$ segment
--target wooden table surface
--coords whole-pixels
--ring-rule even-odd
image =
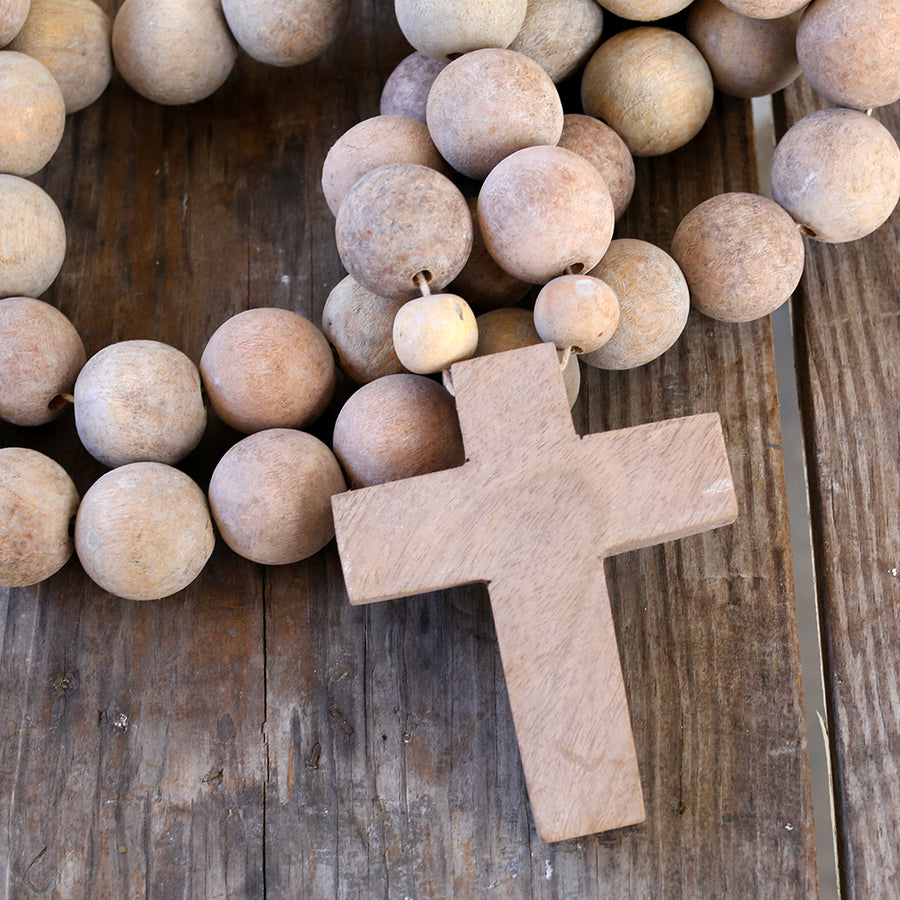
[[[695,413],[720,412],[737,489],[740,517],[733,527],[614,558],[606,569],[647,808],[645,824],[551,846],[539,842],[531,819],[486,592],[475,586],[361,609],[348,606],[334,544],[303,564],[267,569],[237,558],[221,542],[197,583],[173,598],[151,603],[121,602],[92,585],[74,560],[45,584],[0,595],[0,897],[105,898],[621,898],[805,897],[817,895],[813,824],[770,322],[728,326],[692,313],[683,339],[661,359],[632,373],[589,370],[573,417],[583,433]],[[46,296],[73,320],[90,354],[115,341],[146,337],[174,344],[196,361],[214,328],[245,307],[273,305],[293,309],[319,322],[325,298],[342,273],[319,180],[323,155],[342,131],[377,111],[382,82],[407,51],[387,0],[358,0],[342,42],[314,64],[291,70],[270,69],[242,57],[228,83],[209,100],[189,108],[163,108],[140,99],[117,78],[99,103],[69,119],[61,151],[37,179],[57,202],[67,224],[70,249],[61,275]],[[850,247],[814,247],[796,306],[798,373],[805,422],[842,883],[848,897],[895,896],[900,888],[900,650],[900,537],[898,415],[900,224],[897,215],[881,232]],[[682,215],[713,193],[757,187],[749,104],[718,97],[712,120],[693,144],[666,158],[639,161],[636,195],[616,234],[668,245]],[[83,493],[103,469],[80,448],[71,415],[36,430],[0,425],[0,445],[34,446],[65,464]],[[203,485],[236,434],[215,421],[183,468]],[[809,92],[793,89],[781,109],[789,121],[814,104]],[[336,406],[315,429],[328,439]],[[876,113],[898,133],[900,115]]]

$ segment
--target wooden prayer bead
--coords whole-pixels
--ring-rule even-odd
[[[273,429],[260,432],[243,439],[226,452],[213,473],[209,489],[210,507],[221,536],[231,549],[243,557],[264,565],[283,565],[306,559],[326,545],[335,536],[330,497],[347,489],[337,458],[326,445],[312,435],[290,429]]]
[[[707,316],[732,323],[750,321],[770,314],[789,298],[799,282],[804,266],[804,244],[796,224],[784,210],[772,201],[752,193],[726,193],[707,200],[688,213],[676,230],[672,245],[672,255],[681,268],[689,285],[692,305]]]
[[[31,0],[0,0],[0,48],[6,46],[18,33],[27,17]]]
[[[675,14],[689,5],[692,0],[602,0],[602,6],[614,14],[633,21],[654,21]]]
[[[554,343],[558,350],[571,349],[575,355],[599,350],[612,336],[619,321],[619,305],[615,293],[605,282],[588,275],[564,275],[554,279],[542,288],[535,301],[534,320],[537,331],[543,341]]]
[[[35,426],[47,423],[57,417],[69,403],[62,395],[72,395],[76,378],[86,359],[85,349],[81,339],[71,322],[56,308],[42,301],[23,297],[0,299],[0,419],[17,425]]]
[[[380,111],[382,115],[406,116],[425,123],[427,99],[433,82],[446,63],[415,51],[400,62],[388,78],[383,88],[380,101]]]
[[[393,343],[399,360],[409,371],[419,374],[433,374],[448,368],[455,362],[469,358],[474,354],[477,343],[477,325],[473,312],[463,299],[453,294],[441,293],[416,298],[406,303],[397,313],[393,326]]]
[[[682,146],[696,136],[706,122],[712,107],[714,91],[711,73],[701,53],[686,38],[668,29],[644,26],[621,32],[602,44],[586,66],[582,80],[582,103],[586,113],[604,119],[625,141],[634,156],[654,156],[670,152]]]
[[[439,73],[432,86],[427,103],[427,122],[433,141],[443,157],[459,172],[476,179],[484,179],[500,161],[521,148],[539,145],[555,145],[559,139],[563,124],[563,110],[559,95],[549,76],[536,62],[521,54],[502,49],[486,49],[469,53],[451,63]]]
[[[73,549],[70,527],[78,509],[79,496],[74,484],[64,469],[52,459],[34,450],[15,447],[0,448],[0,585],[7,587],[21,587],[36,584],[48,578],[61,568],[71,556]]]
[[[154,462],[137,462],[114,469],[101,477],[87,491],[79,507],[75,527],[75,548],[82,566],[90,578],[103,589],[123,599],[141,601],[165,598],[184,589],[200,574],[214,547],[214,534],[205,495],[187,475],[169,466]]]
[[[808,4],[809,0],[723,0],[726,6],[743,15],[754,18],[767,19],[783,17],[803,9]]]
[[[821,241],[835,243],[856,240],[874,231],[889,217],[900,197],[900,150],[890,132],[875,119],[855,110],[845,109],[826,109],[808,115],[792,126],[776,146],[771,169],[772,198],[790,213],[806,235]]]

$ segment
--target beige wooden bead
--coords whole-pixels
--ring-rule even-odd
[[[61,89],[66,113],[73,113],[86,107],[99,98],[108,85],[113,73],[110,17],[92,0],[32,0],[29,14],[24,26],[9,48],[26,54],[42,62],[52,74]]]
[[[601,5],[611,12],[626,19],[637,21],[654,21],[674,14],[685,8],[690,4],[691,0],[601,0]]]
[[[190,104],[206,98],[224,83],[231,71],[237,55],[237,46],[227,26],[219,0],[194,0],[189,4],[179,0],[125,0],[115,18],[112,34],[112,45],[116,68],[131,87],[149,100],[166,105]]]
[[[558,146],[576,153],[595,165],[603,178],[611,195],[616,221],[621,217],[631,200],[635,183],[635,170],[634,161],[626,144],[612,128],[592,116],[567,113]]]
[[[752,193],[727,193],[709,199],[693,209],[681,222],[674,236],[671,253],[681,268],[689,285],[693,307],[712,318],[732,322],[750,321],[770,314],[789,298],[799,282],[804,267],[804,244],[796,225],[788,214],[772,201]]]
[[[323,332],[335,351],[338,367],[354,382],[364,384],[386,375],[403,373],[405,370],[395,351],[393,341],[393,324],[396,314],[406,301],[389,299],[377,296],[364,288],[348,275],[331,290],[323,310]]]
[[[75,383],[74,394],[76,428],[82,444],[95,459],[111,467],[142,461],[152,461],[171,464],[181,461],[197,446],[205,430],[207,417],[202,395],[200,376],[192,361],[179,350],[166,344],[149,340],[130,340],[107,346],[91,357],[82,369]]]
[[[398,374],[379,379],[360,388],[344,405],[335,424],[333,440],[334,451],[345,470],[351,487],[356,488],[384,483],[461,465],[465,460],[462,438],[453,398],[440,384],[426,377],[413,374]]]
[[[805,234],[821,241],[835,243],[856,240],[874,231],[890,216],[900,197],[900,150],[890,132],[875,119],[855,110],[845,109],[826,109],[808,115],[792,126],[776,146],[771,169],[772,197],[801,225]]]
[[[382,115],[406,116],[425,123],[427,99],[433,82],[446,63],[415,51],[403,59],[395,68],[385,83],[380,100],[380,111]]]
[[[586,362],[602,369],[627,369],[643,365],[658,357],[673,345],[684,329],[688,318],[690,302],[689,290],[683,274],[674,259],[658,247],[646,242],[632,239],[620,239],[612,242],[606,256],[590,274],[605,281],[615,291],[620,307],[620,322],[611,339],[597,351],[579,357]]]
[[[485,49],[466,54],[448,65],[435,79],[428,97],[426,113],[429,131],[438,150],[455,170],[476,179],[484,179],[500,161],[524,147],[557,143],[563,127],[563,109],[558,93],[551,79],[537,63],[521,54],[506,49]]]
[[[62,395],[72,395],[76,378],[86,359],[85,348],[79,335],[67,317],[54,307],[42,301],[23,297],[0,299],[0,419],[17,425],[32,426],[44,424],[56,418],[69,403]]]
[[[754,18],[765,19],[777,18],[789,15],[803,9],[808,4],[810,0],[723,0],[726,6],[743,15]]]
[[[619,305],[615,293],[609,285],[597,278],[586,275],[564,275],[552,280],[541,289],[535,302],[534,313],[535,326],[542,340],[554,343],[558,350],[570,349],[576,354],[592,352],[603,346],[613,335],[619,320]]]
[[[288,3],[274,3],[269,0],[222,0],[222,8],[229,27],[236,40],[251,57],[266,64],[285,67],[303,64],[320,56],[334,43],[344,30],[349,12],[349,0],[304,0]]]
[[[797,35],[797,51],[803,72],[816,91],[833,104],[863,110],[888,105],[900,99],[900,4],[895,0],[816,0],[805,10]]]
[[[441,293],[421,297],[408,301],[398,312],[393,323],[393,343],[399,360],[409,371],[419,374],[432,374],[448,368],[455,362],[473,357],[478,340],[476,319],[471,309],[463,299],[453,294]]]
[[[521,150],[501,162],[485,181],[478,199],[478,216],[485,243],[491,255],[507,272],[529,283],[543,284],[571,268],[577,274],[595,266],[608,247],[614,227],[614,209],[608,188],[596,167],[579,155],[558,147],[534,147]]]
[[[228,450],[217,465],[210,482],[209,497],[211,511],[222,538],[230,548],[243,557],[265,565],[289,564],[311,557],[335,536],[330,497],[347,489],[337,458],[326,445],[312,435],[291,429],[273,429],[260,432],[243,439]]]
[[[185,589],[200,573],[214,549],[214,534],[205,495],[187,475],[169,466],[154,462],[136,462],[107,472],[90,487],[79,506],[75,527],[75,548],[82,566],[90,578],[103,589],[123,599],[142,601],[164,598]]]
[[[447,174],[450,170],[434,145],[426,125],[409,117],[397,116],[377,116],[360,122],[342,135],[330,149],[323,163],[322,186],[326,201],[332,213],[336,216],[345,195],[362,176],[382,166],[398,163],[411,163],[421,165]]]
[[[414,0],[395,0],[394,6],[398,23],[405,37],[414,48],[427,56],[447,60],[477,49],[494,47],[507,48],[521,29],[526,14],[527,0]]]
[[[335,389],[335,368],[329,344],[320,330],[304,317],[288,310],[276,308],[259,308],[243,311],[224,322],[211,337],[201,357],[200,372],[212,408],[225,423],[241,432],[251,433],[270,428],[301,428],[315,421],[324,411],[331,399]]]
[[[66,234],[63,219],[55,203],[41,188],[29,181],[15,176],[0,174],[0,297],[16,296],[37,297],[44,293],[56,277],[62,265],[66,249]]]
[[[18,34],[28,15],[30,0],[0,0],[0,48],[4,47]]]
[[[602,44],[586,66],[582,80],[582,101],[585,112],[605,120],[624,140],[634,156],[655,156],[670,152],[682,146],[696,136],[706,122],[712,107],[714,91],[711,73],[700,51],[683,36],[665,28],[643,26],[621,32]]]
[[[416,278],[422,272],[433,291],[438,291],[449,283],[462,269],[472,247],[472,225],[466,202],[459,190],[448,178],[432,169],[415,164],[401,163],[379,168],[360,178],[346,195],[338,213],[335,230],[338,252],[345,267],[355,280],[375,294],[393,299],[410,299],[420,293]]]
[[[40,61],[11,50],[2,50],[0,54],[0,169],[2,173],[28,177],[43,168],[56,151],[62,138],[65,122],[65,106],[60,89],[53,76]]]

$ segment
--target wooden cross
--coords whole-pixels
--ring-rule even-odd
[[[333,498],[337,540],[350,602],[361,604],[476,582],[487,582],[515,727],[537,831],[543,840],[552,842],[640,822],[645,818],[641,785],[602,562],[604,557],[731,523],[738,510],[718,414],[700,415],[581,437],[574,429],[554,347],[544,344],[454,364],[452,374],[467,460],[461,467],[341,494]]]

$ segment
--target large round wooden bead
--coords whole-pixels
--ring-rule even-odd
[[[717,0],[697,0],[691,8],[686,27],[687,35],[703,54],[711,70],[715,86],[725,94],[744,98],[764,96],[779,91],[795,80],[800,73],[795,44],[800,13],[773,19],[756,19],[741,15]]]
[[[613,13],[624,18],[635,21],[654,21],[675,14],[689,5],[692,0],[602,0],[601,5]]]
[[[228,450],[217,465],[210,482],[209,499],[214,520],[224,541],[238,554],[257,563],[275,565],[294,563],[312,556],[335,536],[330,497],[347,489],[337,458],[326,445],[311,435],[292,429],[273,429],[257,433],[242,440]]]
[[[105,465],[112,467],[140,461],[151,461],[174,464],[186,457],[198,444],[206,428],[206,414],[198,370],[184,353],[166,344],[148,340],[132,340],[113,344],[96,353],[83,367],[75,383],[74,394],[76,428],[81,442],[90,454]]]
[[[801,225],[805,234],[818,240],[835,243],[856,240],[874,231],[889,217],[900,197],[900,150],[890,132],[875,119],[855,110],[845,109],[826,109],[808,115],[792,126],[777,145],[772,162],[771,181],[773,199]]]
[[[65,105],[59,86],[53,76],[40,61],[9,49],[0,52],[0,172],[27,177],[43,168],[56,151],[62,138],[65,122]]]
[[[751,193],[728,193],[711,198],[693,209],[678,226],[673,240],[671,254],[681,268],[689,285],[693,307],[712,318],[732,322],[750,321],[770,314],[789,298],[799,282],[804,267],[804,249],[803,240],[793,220],[783,209],[770,200]]]
[[[620,321],[612,338],[597,351],[580,357],[586,362],[603,369],[627,369],[643,365],[658,357],[673,345],[684,329],[688,318],[690,303],[689,289],[683,274],[674,259],[658,247],[647,242],[630,239],[621,239],[612,242],[603,260],[590,274],[603,280],[615,291],[620,307]]]
[[[393,343],[399,360],[408,371],[420,374],[433,374],[448,368],[454,363],[469,358],[474,354],[477,343],[477,326],[474,314],[464,299],[452,294],[442,293],[415,298],[407,302],[397,313],[393,326]]]
[[[44,424],[57,417],[68,404],[63,395],[71,395],[78,374],[86,359],[85,349],[81,339],[71,322],[56,308],[42,301],[23,297],[0,299],[0,419],[17,425],[32,426]]]
[[[448,167],[432,142],[427,126],[421,122],[404,116],[378,116],[360,122],[342,135],[330,149],[323,164],[322,175],[323,193],[331,211],[336,216],[344,197],[356,181],[367,173],[383,166],[398,163],[411,163],[446,172]]]
[[[465,460],[461,433],[453,399],[441,385],[426,377],[412,374],[398,374],[379,379],[360,388],[345,404],[336,421],[333,440],[334,451],[344,468],[351,486],[355,488],[384,483],[461,465]]]
[[[466,54],[448,65],[434,80],[427,102],[427,122],[433,141],[443,157],[458,171],[473,178],[482,179],[503,159],[522,148],[538,145],[556,145],[563,125],[563,109],[557,90],[547,73],[534,61],[514,51],[499,49],[485,49]]]
[[[169,466],[154,462],[137,462],[110,471],[95,482],[86,493],[79,507],[75,527],[75,547],[79,560],[89,577],[103,589],[123,599],[144,601],[163,598],[181,591],[199,575],[214,549],[214,534],[205,495],[187,475]]]
[[[541,289],[535,302],[534,313],[535,326],[542,340],[554,343],[558,350],[570,349],[575,354],[589,353],[597,350],[611,338],[618,324],[620,315],[618,301],[614,292],[606,283],[595,277],[584,275],[563,275],[551,281]]]
[[[478,199],[478,219],[486,245],[491,255],[507,272],[528,283],[543,284],[571,268],[576,273],[584,272],[596,265],[608,247],[614,227],[614,209],[608,188],[596,167],[579,155],[558,147],[533,147],[521,150],[501,162],[485,181]]]
[[[16,296],[37,297],[44,293],[56,277],[62,265],[66,249],[66,234],[63,219],[53,200],[40,188],[28,180],[10,175],[0,174],[0,297]]]
[[[331,46],[343,31],[349,11],[349,0],[301,0],[288,3],[274,3],[269,0],[222,0],[222,8],[229,27],[236,40],[251,57],[266,64],[285,67],[303,64],[317,58]]]
[[[112,45],[116,68],[130,86],[141,95],[157,103],[171,105],[194,103],[211,95],[226,79],[232,70],[237,54],[237,46],[228,28],[218,0],[194,0],[189,4],[179,0],[125,0],[114,19]]]
[[[803,9],[808,4],[809,0],[723,0],[726,6],[743,15],[754,18],[763,19],[777,18],[789,15]]]
[[[865,110],[890,104],[900,98],[900,4],[895,0],[816,0],[805,10],[797,35],[797,51],[803,72],[816,91],[835,105]]]
[[[668,153],[686,144],[701,130],[712,108],[714,89],[710,70],[700,51],[683,36],[667,29],[643,26],[621,32],[602,44],[586,66],[582,80],[582,101],[585,112],[603,119],[624,139],[630,150],[635,156],[653,156]]]
[[[394,6],[398,23],[405,37],[414,48],[427,56],[447,60],[477,49],[496,47],[507,48],[520,30],[526,14],[527,0],[414,0],[395,0]]]
[[[403,59],[395,68],[385,83],[380,100],[380,111],[382,115],[406,116],[425,123],[427,99],[432,85],[437,76],[445,68],[446,63],[415,51]]]
[[[73,545],[70,529],[79,504],[79,495],[72,480],[61,466],[46,456],[33,450],[21,448],[1,448],[0,453],[0,585],[7,587],[21,587],[35,584],[48,578],[62,567],[72,555]]]
[[[201,357],[200,370],[209,401],[219,418],[231,427],[248,434],[270,428],[301,428],[315,421],[324,411],[331,399],[335,386],[335,368],[329,344],[320,330],[305,318],[291,311],[277,308],[261,308],[243,311],[221,325],[211,337]]]
[[[104,10],[91,0],[32,0],[29,14],[24,26],[9,48],[27,54],[44,64],[58,83],[64,99],[66,113],[75,113],[97,100],[108,85],[113,73],[113,64],[111,48],[111,20]]]
[[[18,33],[24,24],[28,14],[30,4],[30,0],[0,0],[0,48],[6,46]]]
[[[345,267],[355,280],[377,295],[395,299],[410,299],[420,293],[416,278],[423,273],[432,290],[436,291],[447,285],[462,269],[472,247],[472,225],[465,198],[448,178],[432,169],[420,165],[401,163],[379,168],[360,178],[345,196],[337,216],[335,232],[338,252]]]
[[[622,215],[630,202],[635,184],[635,170],[634,161],[626,144],[612,128],[592,116],[567,113],[558,146],[576,153],[589,161],[598,169],[610,192],[616,220]]]

